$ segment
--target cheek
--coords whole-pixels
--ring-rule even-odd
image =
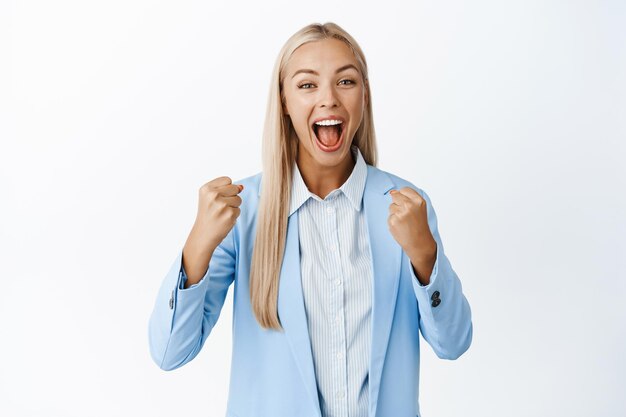
[[[309,128],[308,125],[308,121],[306,118],[306,116],[301,113],[296,113],[292,112],[289,117],[291,118],[291,123],[296,133],[299,137],[307,137]]]
[[[311,113],[311,107],[306,99],[304,99],[301,97],[292,97],[289,102],[288,110],[293,124],[296,129],[301,130],[308,130],[309,128],[308,124]]]
[[[351,112],[355,113],[362,113],[364,109],[366,104],[365,97],[362,91],[355,90],[349,95],[345,97],[345,102],[347,106],[349,106]]]

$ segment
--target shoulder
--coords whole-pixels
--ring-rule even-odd
[[[243,189],[239,194],[242,200],[242,203],[240,207],[241,211],[241,216],[247,221],[251,221],[256,216],[259,199],[259,190],[261,179],[261,171],[259,173],[233,181],[233,183],[243,185]]]
[[[235,241],[234,244],[236,248],[240,247],[242,239],[246,240],[251,238],[249,234],[256,219],[259,199],[258,193],[261,176],[260,172],[253,175],[233,180],[233,184],[243,185],[244,189],[238,194],[242,201],[240,207],[240,213],[234,226],[229,233]]]
[[[242,193],[248,192],[245,194],[257,195],[259,190],[262,172],[255,173],[257,174],[246,177],[240,179],[233,182],[244,186]]]
[[[402,188],[407,187],[414,189],[424,198],[429,200],[428,196],[423,188],[419,187],[409,180],[401,177],[390,172],[367,164],[368,172],[368,182],[379,188],[382,186],[382,191],[385,193],[393,189],[398,190]]]
[[[418,186],[409,180],[401,177],[390,172],[368,164],[367,167],[367,176],[366,187],[367,187],[386,193],[393,189],[400,189],[404,187],[409,187],[415,190],[430,203],[430,199],[427,193],[422,187]],[[244,189],[240,195],[244,198],[257,202],[261,186],[262,172],[257,173],[240,179],[234,182],[243,185]]]

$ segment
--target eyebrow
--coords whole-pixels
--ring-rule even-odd
[[[299,69],[301,70],[297,70],[292,76],[292,80],[297,74],[302,73],[308,73],[316,75],[320,76],[319,75],[319,73],[311,69]],[[336,70],[335,74],[337,74],[350,68],[352,68],[358,71],[358,69],[352,64],[348,64],[341,67]]]

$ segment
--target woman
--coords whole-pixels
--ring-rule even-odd
[[[308,25],[293,35],[281,49],[274,68],[263,138],[263,172],[233,183],[229,177],[217,177],[200,188],[197,218],[185,244],[163,281],[149,323],[149,340],[152,359],[164,370],[174,370],[195,358],[217,321],[230,284],[234,282],[233,347],[227,417],[419,416],[418,390],[419,370],[419,331],[440,358],[456,359],[469,348],[472,338],[471,312],[458,278],[445,255],[437,227],[437,217],[427,194],[406,180],[376,168],[376,146],[366,60],[355,39],[334,23]]]

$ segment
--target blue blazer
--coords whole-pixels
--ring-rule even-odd
[[[314,367],[301,286],[298,226],[298,210],[289,217],[286,244],[279,282],[278,312],[284,331],[262,329],[253,315],[249,295],[249,272],[255,236],[261,173],[235,182],[243,184],[241,212],[236,224],[214,252],[206,276],[194,287],[182,290],[181,271],[182,249],[162,282],[148,325],[149,346],[152,358],[162,370],[172,370],[183,366],[198,354],[219,317],[229,286],[234,283],[232,335],[232,356],[227,417],[321,417]],[[469,348],[472,338],[471,308],[462,292],[461,283],[445,254],[438,230],[436,214],[426,193],[406,180],[367,164],[367,176],[363,199],[364,208],[369,232],[373,273],[372,332],[369,368],[369,417],[414,417],[420,415],[418,397],[420,345],[419,331],[440,359],[456,359]],[[392,201],[388,191],[406,186],[416,189],[426,201],[429,227],[437,243],[437,259],[428,285],[421,286],[415,276],[409,259],[388,229],[387,219]]]

